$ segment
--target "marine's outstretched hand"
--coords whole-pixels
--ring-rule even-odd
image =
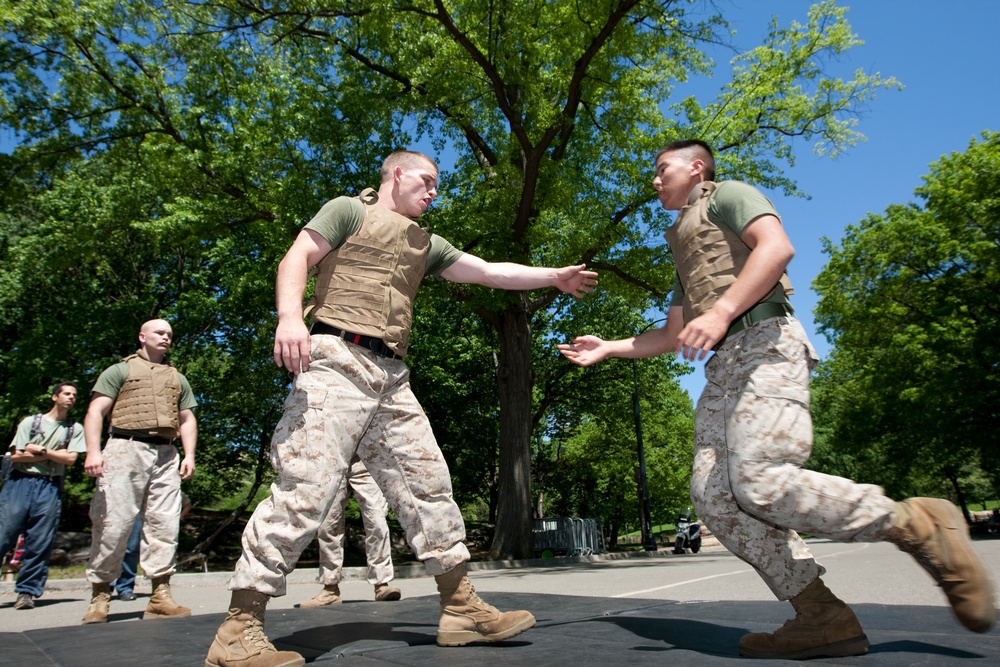
[[[596,271],[586,271],[586,264],[580,264],[571,266],[564,267],[557,270],[557,279],[554,286],[562,291],[575,297],[580,298],[593,291],[598,284]]]

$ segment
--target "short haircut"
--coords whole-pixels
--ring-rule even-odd
[[[52,386],[50,393],[50,396],[54,396],[60,394],[65,386],[69,386],[75,389],[79,392],[78,386],[74,382],[70,381],[62,381]]]
[[[384,161],[381,168],[381,182],[385,182],[391,179],[394,169],[398,167],[408,168],[421,163],[428,163],[436,169],[437,166],[434,160],[425,154],[417,151],[402,150],[391,153]]]
[[[682,153],[690,160],[701,159],[705,165],[706,180],[715,181],[715,162],[713,152],[711,148],[706,142],[696,139],[686,139],[671,142],[662,148],[655,154],[654,163],[665,153]]]

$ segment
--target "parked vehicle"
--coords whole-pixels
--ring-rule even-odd
[[[697,522],[690,522],[690,509],[688,512],[679,516],[676,523],[676,534],[674,546],[674,554],[684,554],[689,548],[692,553],[698,553],[701,547],[701,525]]]

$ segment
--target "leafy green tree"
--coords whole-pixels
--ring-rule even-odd
[[[669,138],[698,135],[720,149],[720,172],[761,185],[796,191],[779,166],[792,160],[792,141],[815,141],[817,150],[834,154],[856,142],[853,113],[891,80],[860,72],[848,81],[825,76],[824,63],[857,44],[841,8],[828,1],[811,8],[805,23],[772,28],[762,45],[733,58],[733,77],[715,101],[671,100],[672,87],[714,68],[706,48],[726,40],[724,20],[676,0],[622,0],[483,3],[469,0],[343,0],[318,7],[282,0],[269,5],[227,0],[206,4],[41,0],[6,6],[0,56],[0,123],[23,139],[13,165],[12,193],[34,192],[66,177],[67,165],[109,151],[133,151],[130,176],[148,181],[157,205],[127,225],[160,241],[159,258],[180,247],[204,277],[192,285],[190,268],[180,260],[154,311],[206,315],[244,276],[227,274],[215,249],[230,248],[248,259],[259,252],[246,277],[262,285],[299,222],[333,194],[358,190],[388,149],[428,137],[437,151],[454,156],[454,166],[443,174],[442,200],[427,222],[458,245],[487,259],[550,265],[586,262],[604,273],[603,289],[639,312],[663,303],[672,275],[662,243],[653,243],[668,221],[653,208],[648,166],[652,153]],[[603,329],[596,310],[550,291],[508,294],[454,286],[439,287],[493,332],[485,337],[495,352],[499,427],[496,473],[497,528],[492,556],[523,556],[530,550],[532,444],[550,427],[547,412],[565,403],[579,374],[550,350],[558,335]],[[237,378],[240,353],[252,353],[252,340],[237,345],[228,339],[267,319],[230,301],[236,310],[213,309],[228,325],[199,320],[191,352],[205,353],[206,385],[211,391],[248,390],[246,385],[210,385],[207,378]],[[123,278],[137,293],[160,292],[160,276],[131,270]],[[279,379],[249,390],[266,406],[274,399]],[[237,448],[259,440],[255,430],[227,442]],[[216,345],[225,353],[217,364],[206,355]],[[71,214],[54,219],[69,226]]]
[[[440,147],[457,151],[455,168],[446,179],[448,195],[434,224],[448,237],[485,258],[551,265],[586,261],[612,278],[605,285],[631,294],[633,303],[668,291],[669,274],[662,248],[646,243],[647,234],[661,232],[664,222],[648,207],[652,194],[645,165],[667,137],[699,135],[722,149],[723,172],[767,186],[795,189],[773,161],[791,158],[790,137],[818,140],[820,149],[835,153],[854,142],[852,111],[885,84],[878,75],[857,73],[851,82],[824,77],[822,62],[857,44],[840,8],[828,1],[811,9],[807,23],[772,29],[764,44],[734,59],[734,77],[717,100],[703,106],[691,97],[672,106],[673,119],[660,112],[672,86],[694,73],[707,74],[711,65],[702,48],[719,39],[724,23],[719,16],[689,17],[683,4],[669,1],[609,0],[584,4],[574,1],[500,3],[378,0],[329,5],[321,10],[304,10],[291,3],[265,8],[232,3],[227,28],[253,24],[271,36],[326,43],[344,54],[338,73],[412,116]],[[553,294],[484,294],[476,290],[455,290],[497,332],[500,436],[499,507],[492,556],[524,556],[530,548],[530,456],[536,400],[553,403],[557,397],[535,397],[531,336],[538,335],[547,310],[556,305]]]
[[[907,495],[931,488],[963,500],[961,478],[976,474],[967,465],[981,466],[996,477],[1000,455],[998,447],[998,358],[1000,266],[1000,135],[987,131],[963,153],[948,154],[932,165],[923,185],[914,190],[923,203],[889,206],[884,215],[872,215],[848,229],[838,246],[827,240],[824,247],[831,259],[814,283],[820,296],[816,320],[836,348],[817,379],[817,412],[831,448],[850,456],[870,480],[885,484],[891,493]]]
[[[396,126],[389,109],[365,109],[362,130],[339,103],[339,91],[290,74],[289,56],[308,61],[309,54],[288,52],[200,30],[198,21],[178,6],[158,12],[144,4],[47,2],[6,7],[0,118],[22,140],[11,156],[4,156],[3,213],[0,223],[0,280],[6,287],[0,298],[0,326],[4,339],[0,419],[12,428],[29,398],[57,378],[77,379],[85,396],[101,369],[134,350],[139,323],[154,316],[171,320],[178,335],[172,360],[188,375],[200,401],[199,473],[186,487],[197,503],[251,484],[246,502],[266,479],[267,447],[289,381],[271,363],[274,267],[304,219],[341,188],[360,189],[359,165],[388,148],[370,133]],[[85,503],[93,484],[75,469],[74,498]]]
[[[609,396],[596,396],[589,409],[574,410],[571,423],[538,450],[542,461],[536,460],[536,475],[545,473],[537,485],[545,494],[540,514],[544,516],[574,516],[599,519],[613,547],[624,524],[638,525],[641,509],[638,489],[639,469],[635,424],[631,399],[634,372],[639,378],[640,406],[651,515],[660,521],[672,520],[680,510],[690,504],[689,486],[693,454],[693,412],[690,400],[674,379],[677,370],[665,358],[651,361],[614,362],[606,378]]]

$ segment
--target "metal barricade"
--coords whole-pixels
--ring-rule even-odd
[[[582,556],[602,553],[606,550],[599,524],[596,519],[575,519],[567,517],[549,517],[532,520],[532,528],[533,550],[537,557],[547,553],[551,555]]]

